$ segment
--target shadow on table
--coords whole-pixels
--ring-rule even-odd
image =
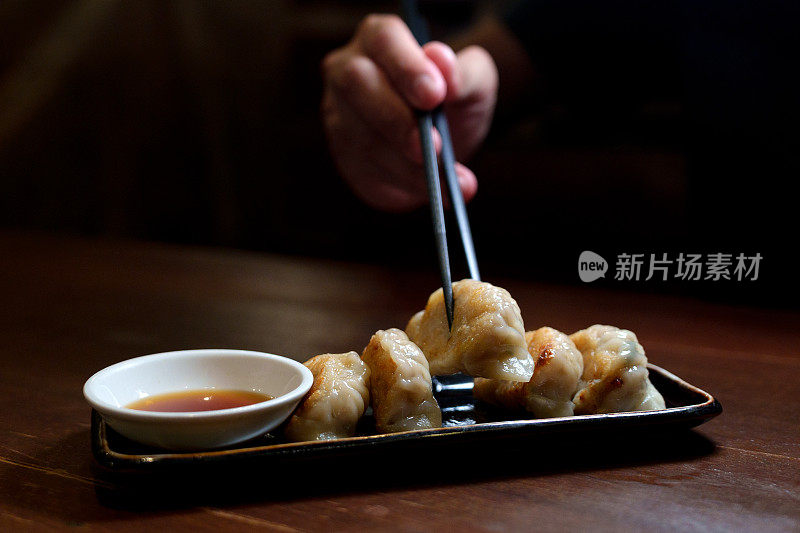
[[[579,471],[597,471],[690,461],[712,454],[716,448],[714,443],[695,431],[683,430],[678,432],[618,433],[596,438],[578,434],[565,437],[538,437],[534,439],[509,439],[455,446],[441,446],[430,449],[408,449],[338,458],[317,458],[271,464],[260,468],[258,464],[196,468],[185,467],[150,473],[114,473],[98,469],[97,475],[109,482],[95,487],[99,503],[110,508],[131,511],[158,511],[208,505],[221,506],[260,501],[284,501],[347,493],[355,494],[384,490],[432,487],[535,476],[546,476]]]

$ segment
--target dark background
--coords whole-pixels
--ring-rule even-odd
[[[332,168],[319,119],[321,84],[318,64],[326,52],[345,43],[364,14],[396,10],[393,2],[258,1],[248,0],[191,1],[3,0],[0,4],[0,220],[2,227],[222,246],[381,263],[399,263],[415,269],[434,269],[434,253],[427,210],[397,216],[373,211],[358,202]],[[644,51],[635,59],[651,77],[615,72],[585,50],[597,49],[596,36],[574,31],[557,69],[543,70],[545,91],[536,87],[523,107],[501,110],[485,147],[470,164],[479,179],[479,192],[470,209],[476,246],[485,277],[513,275],[565,283],[578,283],[576,262],[581,250],[599,251],[610,263],[610,273],[596,284],[646,291],[674,291],[741,304],[795,306],[793,199],[787,181],[798,167],[794,139],[779,123],[789,111],[774,102],[797,99],[782,80],[768,78],[757,66],[779,71],[791,54],[768,28],[786,17],[781,11],[763,16],[766,27],[755,33],[761,54],[727,70],[759,75],[760,83],[737,117],[753,112],[761,119],[729,122],[734,104],[722,105],[710,119],[718,128],[697,127],[695,107],[727,100],[729,79],[698,100],[696,87],[687,89],[688,55]],[[759,282],[624,282],[612,280],[615,255],[621,253],[761,253],[764,257]],[[503,13],[509,2],[422,1],[436,36],[443,39],[494,9]],[[731,50],[750,50],[752,32],[736,27],[719,41]],[[457,279],[466,272],[454,251],[454,274]],[[688,44],[705,54],[709,43]],[[735,16],[731,27],[748,17]]]

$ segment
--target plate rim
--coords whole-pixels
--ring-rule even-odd
[[[217,450],[132,454],[115,451],[108,445],[107,425],[101,415],[93,408],[91,426],[93,455],[102,466],[115,470],[126,467],[165,466],[207,460],[217,463],[227,458],[286,456],[303,451],[310,452],[320,452],[344,450],[382,443],[431,441],[467,433],[481,435],[533,428],[556,428],[567,425],[573,431],[610,422],[625,425],[628,419],[655,425],[661,422],[696,421],[698,425],[722,413],[722,405],[714,396],[659,366],[648,363],[648,369],[704,398],[702,402],[659,410],[599,414],[537,419],[537,418],[508,420],[438,428],[430,428],[386,434],[356,436],[326,441],[290,442]],[[576,419],[581,426],[575,430]]]

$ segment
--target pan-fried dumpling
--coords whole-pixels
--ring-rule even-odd
[[[568,336],[557,330],[547,327],[526,333],[527,347],[535,362],[534,374],[530,381],[525,383],[476,378],[473,391],[474,397],[492,404],[511,409],[524,409],[532,413],[538,418],[572,416],[574,407],[572,399],[578,388],[583,369],[583,357]]]
[[[665,403],[661,395],[650,382],[647,367],[647,359],[643,348],[633,332],[610,326],[596,325],[574,333],[570,337],[584,357],[584,369],[580,388],[574,398],[575,414],[587,414],[655,410],[664,409]]]
[[[369,403],[369,369],[356,352],[352,351],[347,353],[317,355],[304,363],[311,371],[314,377],[312,386],[290,419],[284,431],[287,438],[294,441],[326,440],[353,436],[358,422]]]
[[[428,363],[423,353],[401,330],[393,328],[376,332],[363,352],[362,359],[370,369],[370,393],[377,430],[381,433],[386,433],[429,428],[441,427],[442,418],[440,408],[432,393],[432,386]]]
[[[464,372],[472,376],[526,382],[533,376],[534,362],[527,350],[524,328],[519,307],[507,291],[488,283],[467,279],[453,283],[454,301],[454,316],[452,331],[448,330],[443,293],[441,288],[431,295],[424,310],[413,316],[406,327],[407,336],[421,348],[428,360],[431,374],[436,375]]]

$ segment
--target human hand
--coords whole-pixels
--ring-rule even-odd
[[[331,151],[340,173],[359,197],[374,208],[398,212],[411,210],[428,202],[419,133],[413,109],[431,110],[444,102],[456,158],[466,158],[480,145],[489,129],[496,100],[498,79],[494,61],[482,47],[470,46],[456,53],[442,42],[430,42],[421,48],[403,21],[395,15],[370,15],[363,20],[349,44],[328,54],[323,61],[324,91],[322,105],[323,121]],[[456,171],[465,199],[470,200],[477,192],[477,181],[473,171],[456,162]],[[438,153],[441,148],[441,139],[434,129],[434,141]]]

